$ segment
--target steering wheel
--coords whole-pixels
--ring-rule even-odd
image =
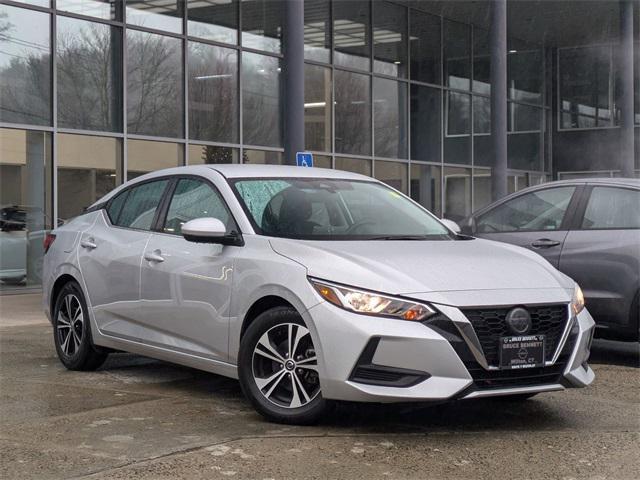
[[[362,227],[366,225],[374,225],[378,222],[376,222],[372,220],[362,220],[355,223],[348,228],[345,232],[345,234],[351,234],[353,233]]]

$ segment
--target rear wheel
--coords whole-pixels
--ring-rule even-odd
[[[60,291],[55,303],[53,319],[54,335],[54,342],[59,359],[66,368],[72,370],[94,370],[104,363],[108,354],[93,345],[87,306],[82,292],[78,284],[74,282],[68,282]]]
[[[256,410],[268,419],[279,423],[300,424],[311,424],[316,422],[325,410],[326,402],[322,397],[318,376],[317,357],[311,336],[302,319],[295,309],[288,307],[277,307],[261,314],[250,325],[241,341],[238,366],[240,383],[244,393]]]

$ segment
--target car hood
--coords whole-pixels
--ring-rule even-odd
[[[520,247],[482,239],[439,241],[308,241],[284,239],[270,239],[271,247],[278,253],[306,267],[309,276],[334,282],[386,293],[400,295],[435,292],[528,289],[573,289],[573,281],[557,270],[538,254]]]

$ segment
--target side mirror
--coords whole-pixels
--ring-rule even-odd
[[[451,220],[444,218],[440,220],[442,224],[446,225],[445,226],[456,234],[460,234],[461,232],[460,226],[455,222]]]
[[[244,242],[241,235],[237,232],[227,233],[226,227],[219,219],[211,217],[205,217],[191,220],[182,225],[182,235],[188,241],[199,243],[207,243],[227,245],[242,246]]]

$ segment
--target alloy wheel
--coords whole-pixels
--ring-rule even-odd
[[[79,299],[76,295],[69,293],[64,297],[59,309],[57,317],[57,321],[56,332],[61,350],[66,355],[70,357],[74,355],[80,347],[84,332],[84,316],[82,306]]]
[[[253,377],[258,388],[264,397],[271,402],[281,407],[288,408],[298,408],[306,405],[314,399],[320,392],[320,386],[318,376],[317,358],[309,330],[304,326],[294,323],[282,323],[271,328],[261,336],[254,349],[252,357]]]

